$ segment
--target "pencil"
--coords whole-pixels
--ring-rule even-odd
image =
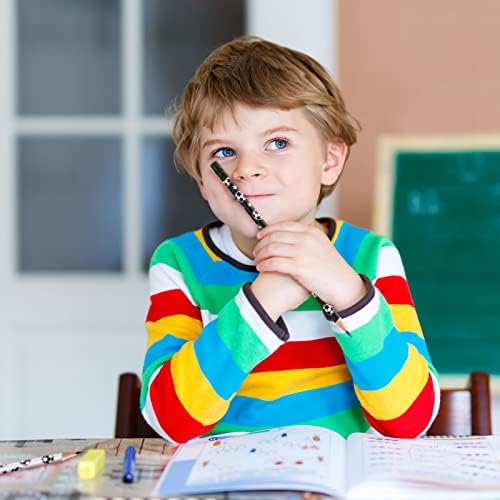
[[[267,225],[262,217],[246,198],[243,194],[238,188],[231,180],[227,173],[223,169],[218,162],[213,162],[210,166],[228,189],[232,193],[235,198],[245,210],[259,228],[262,229]]]
[[[15,472],[35,467],[48,465],[57,463],[62,462],[77,456],[80,452],[61,452],[50,455],[46,455],[38,457],[30,458],[20,461],[15,462],[5,465],[0,465],[0,474],[4,474],[12,472]]]
[[[262,229],[267,225],[263,218],[238,188],[231,180],[229,176],[216,160],[210,166],[223,183],[252,219],[259,228]],[[350,336],[350,332],[349,332],[337,311],[329,304],[328,304],[314,294],[312,294],[320,304],[325,315],[331,320],[345,333]]]

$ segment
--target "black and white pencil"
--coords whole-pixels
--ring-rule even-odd
[[[228,189],[232,193],[235,198],[245,210],[259,228],[262,229],[267,225],[263,218],[238,188],[231,180],[227,173],[223,169],[218,162],[213,162],[210,166]]]
[[[259,228],[262,229],[267,225],[263,218],[238,188],[231,180],[229,176],[216,160],[210,166],[223,183],[252,219]],[[331,320],[344,332],[350,336],[350,332],[349,332],[337,311],[331,305],[326,303],[314,294],[313,295],[320,304],[325,315]]]
[[[36,467],[59,463],[77,456],[81,452],[61,452],[53,454],[44,455],[44,456],[28,458],[23,460],[4,465],[0,465],[0,473],[1,475],[13,472],[16,472]]]

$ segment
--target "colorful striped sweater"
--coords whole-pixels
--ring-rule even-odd
[[[370,426],[386,436],[414,437],[424,433],[434,419],[439,403],[439,388],[397,249],[388,239],[345,222],[321,219],[329,224],[329,237],[340,254],[364,278],[370,290],[360,302],[340,313],[352,336],[344,334],[324,316],[317,301],[312,297],[294,310],[287,312],[274,324],[253,295],[249,284],[258,276],[255,267],[233,244],[227,227],[218,222],[165,241],[155,250],[150,267],[150,306],[147,316],[148,345],[144,363],[141,408],[145,419],[165,439],[178,443],[206,434],[244,431],[298,424],[324,426],[346,436],[355,431],[366,431]]]

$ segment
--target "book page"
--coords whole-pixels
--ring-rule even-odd
[[[294,489],[319,491],[312,486],[322,485],[321,491],[343,492],[345,487],[345,439],[335,433],[319,427],[299,426],[283,428],[234,436],[224,435],[201,439],[183,446],[173,460],[172,467],[160,481],[164,485],[156,489],[163,494],[185,494],[218,491],[273,489]],[[180,475],[186,476],[180,481]]]
[[[433,438],[399,439],[363,434],[353,434],[348,440],[348,466],[349,470],[348,488],[372,481],[384,481],[388,483],[400,481],[425,483],[462,488],[500,488],[500,469],[499,465],[500,437],[494,436],[477,436],[458,438]]]

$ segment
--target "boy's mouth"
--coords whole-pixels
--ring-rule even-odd
[[[244,195],[248,200],[264,198],[269,197],[274,195],[272,194],[247,194],[245,193]]]

